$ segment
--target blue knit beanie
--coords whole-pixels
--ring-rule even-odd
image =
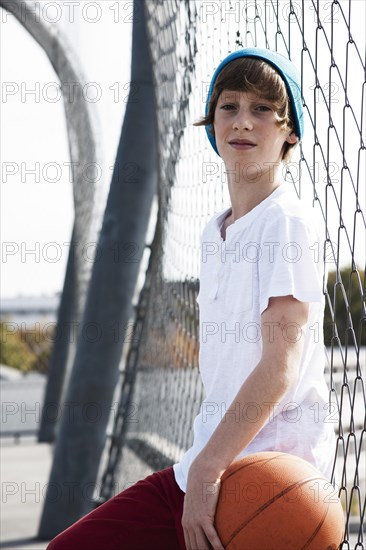
[[[300,77],[296,68],[290,60],[278,53],[267,49],[262,49],[253,47],[238,50],[228,55],[218,66],[213,75],[210,85],[207,98],[205,114],[207,116],[209,108],[209,103],[214,87],[215,82],[217,77],[220,72],[227,64],[235,59],[242,57],[254,57],[265,61],[274,67],[285,82],[290,102],[290,105],[296,127],[295,132],[301,142],[304,132],[304,122],[300,82]],[[211,125],[207,125],[206,130],[208,138],[215,152],[220,156],[216,146],[216,142],[215,137],[208,131],[213,129]]]

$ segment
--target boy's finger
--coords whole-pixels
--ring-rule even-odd
[[[193,546],[192,546],[188,530],[186,529],[183,530],[184,534],[185,545],[187,550],[192,550],[193,548]]]
[[[212,525],[208,526],[207,525],[205,532],[206,536],[210,542],[214,550],[225,550],[224,546],[223,546],[217,533],[215,529]]]
[[[210,547],[209,540],[205,535],[205,531],[201,528],[196,533],[195,539],[196,541],[196,546],[197,550],[210,550]]]

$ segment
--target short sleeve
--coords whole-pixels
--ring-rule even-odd
[[[300,301],[309,302],[324,302],[323,285],[323,266],[322,253],[319,252],[322,248],[316,226],[301,218],[284,215],[274,222],[269,223],[262,233],[261,249],[262,253],[258,263],[260,315],[267,308],[270,297],[291,295]]]

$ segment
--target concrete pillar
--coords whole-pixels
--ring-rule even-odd
[[[62,531],[92,509],[91,490],[97,479],[99,464],[106,441],[106,431],[121,358],[125,329],[130,318],[132,299],[142,257],[151,206],[157,183],[156,113],[151,60],[145,25],[143,5],[142,0],[135,0],[134,8],[138,14],[134,19],[133,27],[131,80],[134,84],[127,106],[113,175],[98,247],[100,257],[95,261],[73,368],[65,401],[71,414],[62,416],[55,452],[49,487],[39,530],[39,537],[49,539]],[[55,488],[59,488],[59,496],[55,499]]]

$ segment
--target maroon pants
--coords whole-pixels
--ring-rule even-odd
[[[52,540],[46,550],[186,550],[181,522],[183,510],[184,492],[180,489],[175,480],[173,468],[170,467],[151,475],[120,493],[79,520]]]

